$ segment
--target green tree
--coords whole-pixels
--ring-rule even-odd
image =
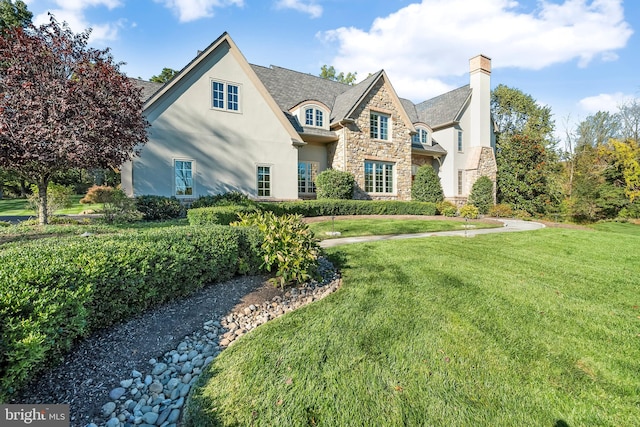
[[[352,199],[355,182],[354,176],[350,172],[328,169],[317,175],[315,180],[317,196],[318,199]]]
[[[27,9],[27,5],[21,0],[14,1],[10,0],[0,0],[0,30],[3,32],[8,29],[19,27],[27,27],[32,21],[33,14]]]
[[[415,179],[412,185],[411,192],[412,199],[418,201],[438,203],[444,199],[444,195],[440,179],[434,168],[429,164],[419,167]]]
[[[172,79],[178,73],[177,71],[170,68],[163,68],[160,74],[152,76],[150,79],[151,82],[164,83],[166,83]]]
[[[480,176],[475,182],[472,187],[469,199],[469,203],[477,207],[480,214],[487,214],[492,206],[494,205],[494,185],[492,180],[486,176]]]
[[[511,204],[516,209],[525,210],[532,214],[544,213],[560,203],[560,198],[552,186],[550,177],[560,173],[553,135],[554,125],[549,107],[539,105],[534,98],[517,89],[499,85],[491,93],[491,111],[497,125],[496,156],[498,170],[497,179],[497,202]]]
[[[357,72],[348,72],[345,76],[344,72],[337,73],[337,72],[333,66],[322,65],[319,76],[325,79],[331,80],[350,85],[354,85],[357,77]]]

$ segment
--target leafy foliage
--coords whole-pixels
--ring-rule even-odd
[[[233,226],[256,227],[262,234],[264,239],[261,247],[264,254],[262,267],[270,272],[275,269],[275,282],[282,287],[290,283],[302,283],[316,276],[319,248],[313,233],[301,219],[301,215],[289,215],[277,216],[271,212],[256,212],[247,214],[239,213],[240,221],[232,224]]]
[[[478,218],[479,214],[479,209],[475,206],[471,204],[467,204],[463,206],[459,209],[460,217],[471,219],[475,219]]]
[[[150,79],[151,82],[164,83],[166,83],[172,79],[178,73],[177,71],[170,68],[163,68],[160,74],[152,76]]]
[[[227,205],[252,205],[254,204],[245,194],[235,191],[216,195],[201,196],[191,204],[191,208],[196,208],[216,206]]]
[[[411,191],[412,199],[417,201],[437,203],[444,199],[444,195],[440,179],[433,167],[429,165],[423,165],[418,170],[413,183]]]
[[[317,175],[315,182],[318,199],[352,199],[355,182],[354,176],[349,172],[332,169],[327,169]]]
[[[33,15],[27,8],[27,6],[24,1],[20,0],[13,1],[11,0],[0,0],[0,31],[2,32],[17,27],[26,27],[31,24]]]
[[[322,78],[350,85],[354,84],[357,77],[357,72],[348,72],[345,76],[344,72],[337,73],[334,66],[327,66],[326,64],[321,67],[321,71],[319,75]]]
[[[138,211],[142,213],[144,220],[163,220],[183,217],[186,211],[184,207],[176,197],[169,197],[150,195],[143,195],[135,198],[135,206]]]
[[[494,183],[488,176],[480,176],[473,185],[471,191],[468,202],[477,207],[481,214],[487,214],[489,210],[494,204]]]
[[[107,203],[113,199],[113,193],[115,189],[114,187],[103,185],[94,185],[88,189],[86,194],[81,200],[80,198],[80,203],[84,204],[88,204]]]
[[[225,204],[215,206],[199,208],[192,208],[187,211],[187,217],[190,225],[207,225],[211,224],[228,225],[239,220],[239,214],[253,212],[257,209],[255,207],[244,205],[232,205]]]
[[[278,215],[287,214],[297,214],[307,217],[347,215],[436,215],[436,204],[428,202],[417,202],[369,200],[348,200],[326,199],[324,200],[310,200],[290,202],[274,203],[259,203],[259,208],[266,211],[271,211]]]
[[[95,330],[126,319],[140,311],[178,297],[187,295],[209,283],[225,280],[242,271],[253,272],[260,261],[258,232],[220,226],[203,227],[171,227],[109,236],[71,237],[64,239],[44,239],[3,248],[0,254],[0,332],[0,401],[5,401],[6,397],[50,360],[69,349],[74,340]]]
[[[513,213],[512,209],[509,205],[505,204],[496,204],[489,209],[488,215],[494,217],[501,218],[505,218],[512,217]]]
[[[89,32],[74,34],[66,24],[60,25],[52,17],[49,23],[40,27],[12,28],[8,36],[0,37],[0,57],[4,58],[0,66],[0,166],[35,182],[39,188],[40,206],[39,219],[42,224],[47,222],[48,213],[46,209],[47,185],[54,173],[74,168],[102,168],[117,167],[131,158],[137,148],[147,141],[146,128],[148,124],[142,115],[142,102],[139,91],[119,69],[119,64],[115,63],[108,49],[100,50],[87,47]]]
[[[73,188],[50,182],[47,187],[48,196],[46,200],[47,205],[46,210],[52,214],[56,211],[70,206],[71,202],[70,196],[73,194]],[[32,194],[27,197],[29,206],[35,211],[39,211],[42,200],[39,196],[39,190],[37,186],[33,185],[31,186]]]
[[[449,201],[444,200],[436,204],[438,213],[444,216],[449,217],[453,217],[457,215],[458,211],[458,210],[457,206],[453,203]]]

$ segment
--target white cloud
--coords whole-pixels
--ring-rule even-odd
[[[49,22],[48,12],[52,14],[59,23],[66,22],[72,30],[77,33],[82,32],[90,28],[92,29],[90,38],[90,42],[97,43],[116,39],[120,28],[124,27],[126,20],[120,20],[115,22],[99,23],[92,23],[87,20],[84,12],[87,8],[103,6],[110,10],[123,5],[120,0],[54,0],[58,8],[36,15],[33,20],[35,25],[41,25]]]
[[[317,4],[312,0],[306,2],[302,0],[278,0],[276,3],[276,8],[283,9],[292,9],[301,12],[309,14],[311,18],[318,18],[322,16],[323,10],[322,6]]]
[[[215,8],[234,6],[242,7],[244,4],[244,0],[153,0],[162,4],[167,8],[171,9],[178,17],[180,22],[188,22],[207,17],[213,16]]]
[[[593,114],[599,111],[607,111],[613,113],[617,112],[621,106],[628,102],[632,101],[635,97],[633,95],[625,94],[621,92],[616,92],[609,94],[601,94],[584,98],[578,102],[579,107],[583,109],[588,114]]]
[[[492,67],[515,67],[536,70],[558,63],[577,60],[580,67],[585,67],[593,60],[611,61],[617,58],[614,51],[625,46],[633,31],[624,18],[622,0],[566,0],[559,4],[543,0],[538,1],[536,10],[527,12],[517,0],[423,0],[422,3],[411,4],[385,17],[377,18],[368,30],[351,27],[343,27],[319,34],[325,41],[338,44],[338,53],[332,63],[338,70],[357,71],[361,77],[382,67],[386,70],[400,95],[413,94],[420,100],[439,94],[438,89],[416,91],[421,81],[468,73],[468,59],[481,52],[492,57]],[[404,76],[405,84],[396,84],[397,76]]]

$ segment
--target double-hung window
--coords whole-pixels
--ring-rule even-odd
[[[257,168],[257,193],[258,197],[271,197],[271,166],[261,166],[260,164]]]
[[[389,140],[389,115],[381,113],[375,112],[370,112],[370,137],[374,139]]]
[[[217,109],[231,111],[240,111],[240,87],[239,85],[227,82],[216,81],[212,81],[212,108]]]
[[[458,152],[462,152],[463,150],[463,134],[461,130],[458,130],[457,133],[457,150]]]
[[[311,194],[316,193],[316,189],[314,181],[317,175],[318,171],[319,164],[316,162],[302,161],[298,163],[298,192],[302,194]]]
[[[365,161],[365,191],[369,193],[394,193],[394,164],[392,163],[371,161]]]
[[[174,163],[175,185],[175,196],[194,196],[194,162],[189,160],[175,160]]]

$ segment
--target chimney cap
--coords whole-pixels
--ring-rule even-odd
[[[491,72],[491,58],[482,54],[480,54],[473,57],[469,60],[470,68],[470,72],[472,73],[480,71],[490,74]]]

